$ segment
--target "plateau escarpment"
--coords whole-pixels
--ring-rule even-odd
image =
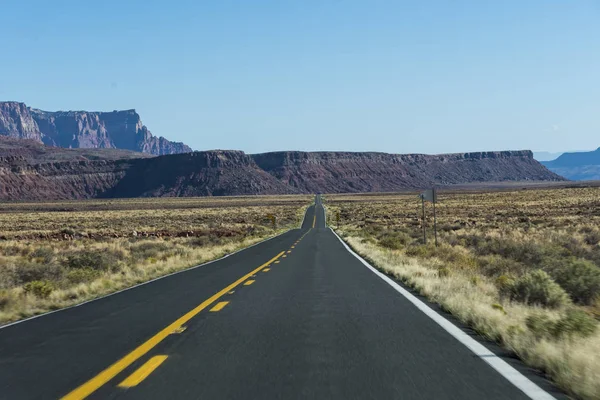
[[[352,153],[348,152],[276,152],[252,155],[259,166],[277,178],[302,192],[309,193],[317,192],[328,193],[393,191],[410,188],[422,188],[434,185],[448,185],[481,182],[524,181],[558,181],[564,179],[548,170],[533,158],[532,151],[503,151],[433,155],[413,154],[404,155],[369,152]]]
[[[240,151],[209,151],[151,157],[138,153],[117,153],[113,150],[70,150],[51,148],[29,141],[0,140],[0,200],[27,200],[172,196],[201,196],[363,192],[415,189],[438,185],[515,181],[560,181],[565,179],[548,170],[534,159],[530,151],[470,153],[436,155],[400,155],[380,153],[315,152],[282,152],[248,155]],[[17,142],[25,143],[19,150]]]
[[[283,183],[265,171],[259,168],[251,157],[240,151],[216,151],[197,152],[159,157],[133,161],[124,178],[114,187],[103,196],[110,197],[160,197],[240,195],[255,194],[285,194],[298,193],[295,189]]]

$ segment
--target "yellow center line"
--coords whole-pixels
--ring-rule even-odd
[[[247,286],[248,286],[254,283],[256,281],[254,280],[249,280],[245,282],[244,285]]]
[[[159,355],[153,357],[150,359],[117,386],[124,388],[128,388],[136,386],[140,383],[146,378],[169,357],[165,355]]]
[[[77,400],[85,398],[97,390],[134,362],[146,354],[158,344],[164,340],[172,332],[186,323],[199,313],[221,297],[276,260],[280,257],[285,255],[283,251],[275,257],[239,279],[215,294],[181,317],[159,332],[125,356],[107,368],[91,379],[61,398],[64,400]]]
[[[313,222],[313,226],[311,227],[315,228],[316,222],[316,214],[315,214]]]
[[[280,261],[276,261],[273,263],[278,264],[280,263]]]
[[[291,253],[291,250],[288,250],[287,252],[288,254]]]
[[[230,301],[225,301],[217,303],[214,307],[210,309],[210,312],[217,312],[222,310],[229,302]]]
[[[267,272],[270,271],[270,268],[267,268],[263,269],[263,272]]]

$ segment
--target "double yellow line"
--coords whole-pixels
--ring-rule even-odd
[[[212,296],[156,334],[131,352],[110,366],[88,381],[64,396],[61,400],[75,400],[84,399],[93,393],[151,350],[176,330],[180,330],[182,326],[207,307],[255,274],[268,266],[286,253],[283,251],[276,256],[249,273],[240,278],[228,286]]]

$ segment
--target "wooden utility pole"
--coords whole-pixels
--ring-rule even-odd
[[[434,226],[435,244],[436,248],[438,245],[437,228],[436,213],[436,209],[437,195],[435,187],[433,190],[433,208]]]
[[[422,201],[423,223],[423,232],[424,244],[426,244],[426,238],[425,215],[425,200],[429,201],[433,203],[434,230],[435,239],[435,243],[436,247],[438,246],[437,229],[436,209],[437,197],[437,193],[435,188],[429,189],[421,193],[420,196]]]
[[[423,195],[421,195],[422,205],[422,218],[423,232],[423,236],[424,244],[426,244],[426,234],[425,215],[425,196]]]

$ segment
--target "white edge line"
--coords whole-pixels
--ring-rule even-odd
[[[309,204],[304,211],[304,216],[300,225],[300,229],[302,229],[302,227],[304,224],[306,217],[307,212],[310,207],[310,204]]]
[[[355,252],[330,228],[334,234],[351,254],[356,257],[359,261],[387,283],[415,306],[476,355],[492,367],[501,375],[532,399],[537,400],[549,400],[555,398],[496,355],[484,346],[472,338],[452,323],[424,303],[389,277],[372,266],[359,255]]]
[[[167,274],[142,283],[113,292],[109,293],[105,295],[70,306],[56,310],[37,315],[13,322],[0,326],[0,330],[6,328],[35,319],[59,312],[64,311],[106,298],[126,291],[134,289],[161,279],[167,278],[174,275],[182,273],[214,263],[263,243],[276,238],[293,230],[292,228],[286,231],[248,246],[225,255],[217,259],[213,260],[194,266]]]

